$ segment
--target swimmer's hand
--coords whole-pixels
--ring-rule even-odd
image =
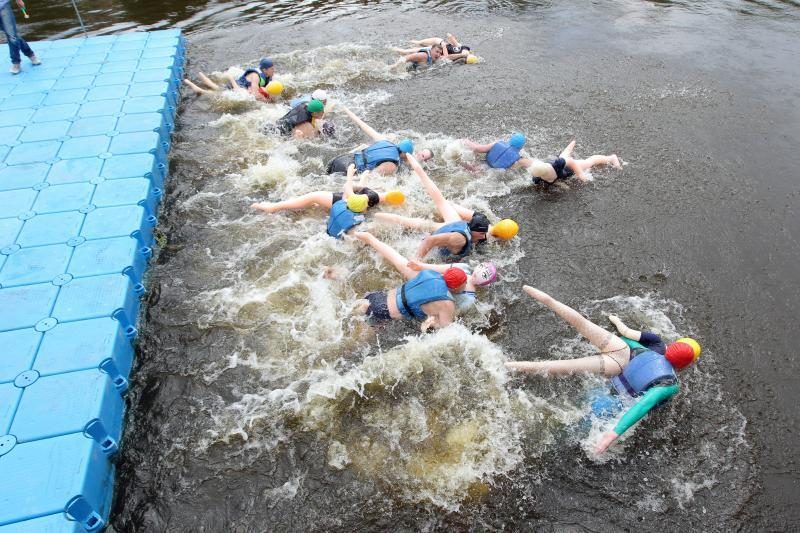
[[[617,439],[619,435],[612,431],[611,432],[605,433],[598,443],[596,444],[594,452],[598,456],[605,452],[610,445]]]

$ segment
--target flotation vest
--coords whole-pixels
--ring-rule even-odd
[[[312,98],[311,99],[311,95],[302,95],[302,96],[295,98],[290,101],[290,107],[294,108],[295,107],[301,104],[306,104],[310,102]]]
[[[432,234],[441,234],[453,232],[462,234],[466,240],[464,247],[457,253],[453,254],[446,248],[440,248],[439,250],[441,255],[445,256],[454,255],[460,257],[464,257],[471,251],[472,245],[472,239],[471,232],[467,223],[463,221],[457,221],[444,225]]]
[[[400,163],[400,152],[396,145],[386,140],[382,140],[374,143],[362,151],[354,153],[354,162],[358,171],[361,172],[374,169],[379,165],[385,162],[391,162],[397,165]]]
[[[277,121],[282,127],[282,129],[291,131],[292,130],[299,125],[308,122],[312,122],[313,117],[307,109],[307,104],[304,103],[294,107],[286,114]]]
[[[332,205],[327,223],[327,233],[331,236],[337,238],[341,238],[344,233],[355,226],[365,221],[364,215],[356,213],[347,208],[347,204],[345,200],[339,200]]]
[[[486,155],[486,163],[492,168],[506,169],[509,168],[521,158],[519,149],[513,147],[508,143],[504,141],[497,141]]]
[[[621,396],[635,397],[641,395],[654,385],[661,384],[672,384],[677,383],[678,379],[673,367],[662,354],[648,350],[634,355],[621,374],[611,379],[613,386]]]
[[[259,78],[259,87],[266,87],[270,80],[271,79],[265,76],[259,69],[251,68],[247,69],[237,81],[238,85],[243,88],[250,88],[251,82],[246,79],[249,74],[254,73],[258,74]]]
[[[405,319],[423,319],[427,316],[420,307],[425,304],[436,301],[450,300],[448,288],[442,274],[429,270],[424,270],[396,290],[396,305]]]
[[[432,65],[433,61],[431,53],[429,48],[425,47],[427,48],[422,48],[417,51],[419,52],[423,52],[425,53],[427,57],[426,59],[426,63],[428,66]],[[417,64],[416,60],[414,63]]]

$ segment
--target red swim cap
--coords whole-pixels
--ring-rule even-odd
[[[451,267],[443,274],[444,279],[448,288],[451,289],[455,289],[460,287],[466,283],[467,277],[464,271],[459,268]]]
[[[667,346],[665,354],[665,358],[677,369],[681,369],[691,364],[694,359],[694,351],[691,345],[681,342],[676,342]]]

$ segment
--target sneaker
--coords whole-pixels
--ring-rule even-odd
[[[34,54],[29,57],[29,58],[32,64],[32,65],[36,66],[41,65],[41,61],[36,54]]]
[[[12,74],[18,74],[21,72],[21,68],[20,64],[12,64],[9,71]]]

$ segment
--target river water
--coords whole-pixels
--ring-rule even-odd
[[[451,199],[521,223],[520,238],[509,244],[488,244],[477,257],[498,262],[502,278],[458,325],[425,337],[398,323],[374,335],[348,312],[358,294],[400,283],[393,269],[354,243],[337,243],[323,234],[323,210],[276,215],[255,214],[247,207],[254,201],[341,188],[341,180],[323,175],[325,161],[365,140],[341,114],[333,117],[338,133],[334,140],[292,143],[259,134],[259,126],[286,111],[231,97],[200,98],[185,94],[171,155],[171,177],[159,225],[162,247],[151,272],[112,519],[117,531],[590,530],[795,529],[800,522],[796,441],[799,366],[789,332],[798,313],[798,185],[800,130],[800,4],[789,0],[483,2],[142,2],[79,2],[90,35],[181,26],[188,40],[187,76],[247,66],[268,53],[291,94],[324,87],[381,131],[403,133],[438,154],[429,171]],[[579,356],[592,351],[566,325],[520,292],[524,282],[541,288],[605,324],[604,313],[619,313],[631,326],[653,329],[672,339],[690,333],[705,346],[700,363],[682,374],[682,392],[668,407],[652,414],[600,461],[588,452],[603,423],[586,418],[585,392],[599,383],[590,377],[550,380],[512,376],[503,371],[504,360]],[[629,163],[623,171],[595,170],[593,182],[564,191],[533,190],[524,174],[464,171],[460,137],[489,142],[518,130],[528,134],[527,152],[539,157],[554,156],[575,137],[578,156],[617,152]],[[389,47],[449,31],[457,35],[483,59],[477,66],[441,66],[414,74],[388,72]],[[28,5],[32,18],[19,26],[29,40],[80,35],[70,2]],[[403,212],[429,217],[432,207],[408,172],[375,182],[377,189],[402,188],[409,197]],[[409,255],[421,236],[374,224],[375,233]],[[341,280],[323,279],[323,267],[333,265]]]

